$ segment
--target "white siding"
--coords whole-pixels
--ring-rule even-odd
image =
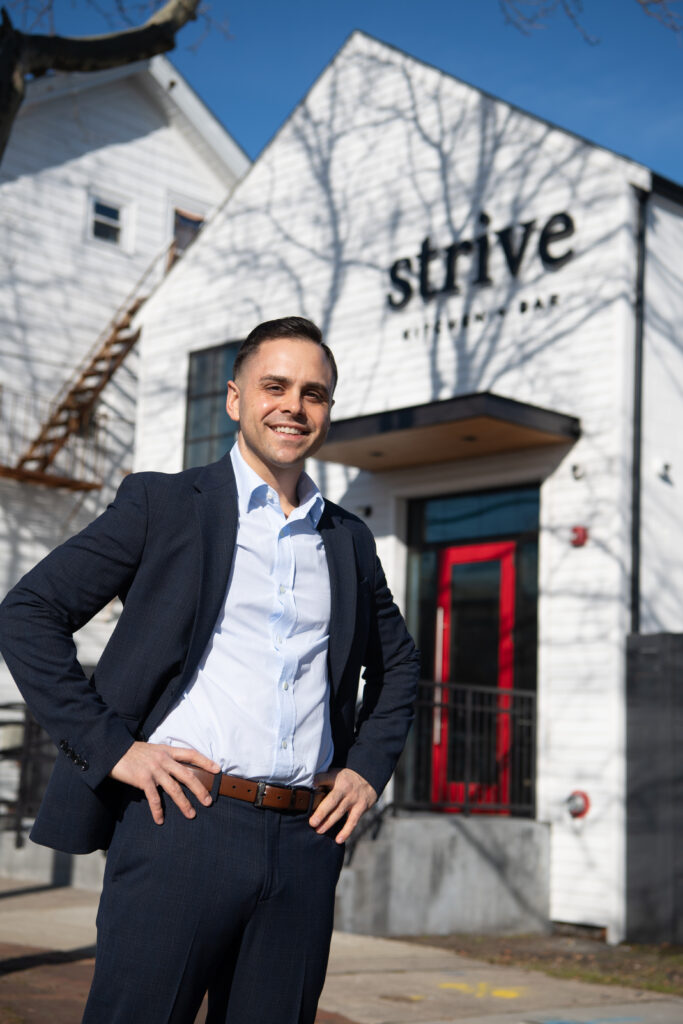
[[[647,187],[647,171],[555,129],[356,33],[253,168],[187,261],[172,288],[163,288],[145,310],[136,466],[176,470],[181,466],[188,351],[244,336],[259,320],[299,312],[321,323],[341,367],[335,415],[340,418],[486,390],[581,417],[583,438],[558,464],[539,465],[536,453],[379,475],[317,464],[318,476],[330,496],[353,509],[372,504],[371,520],[395,592],[404,595],[404,563],[400,504],[409,496],[499,485],[507,480],[541,480],[538,817],[553,823],[551,908],[554,918],[608,926],[615,940],[623,934],[623,803],[624,799],[623,656],[629,564],[628,484],[633,343],[634,207],[630,182]],[[425,235],[440,247],[477,236],[482,211],[490,216],[492,286],[475,289],[463,258],[461,295],[423,303],[418,294],[400,313],[387,306],[388,268],[399,256],[415,258]],[[574,248],[574,258],[555,273],[543,267],[537,250],[541,225],[561,210],[571,213],[577,232],[555,249]],[[535,219],[536,224],[517,280],[508,274],[494,231]],[[571,822],[563,801],[577,786],[590,792],[592,811],[579,826]],[[583,549],[569,545],[573,525],[588,526],[591,540]],[[467,311],[474,319],[467,330],[458,327]],[[570,471],[575,462],[583,469],[580,481]]]
[[[0,456],[11,465],[24,450],[49,402],[73,374],[154,259],[169,245],[172,237],[174,204],[206,216],[224,199],[233,168],[219,167],[220,155],[199,144],[198,130],[189,131],[170,97],[157,105],[158,88],[145,70],[137,74],[120,71],[85,77],[69,92],[59,95],[64,79],[43,79],[29,95],[15,126],[0,169]],[[106,483],[100,492],[75,493],[0,478],[0,597],[47,552],[85,525],[103,509],[132,463],[138,359],[135,350],[105,389],[98,405],[100,469]],[[123,205],[125,237],[120,247],[90,237],[90,200],[94,196]],[[76,638],[83,663],[95,663],[117,615],[115,606],[106,609]],[[3,663],[0,667],[0,703],[17,700],[18,693]],[[0,779],[0,796],[16,780]],[[219,127],[211,123],[214,139]]]
[[[683,283],[680,254],[683,249],[683,207],[654,195],[649,202],[646,236],[645,307],[643,368],[643,415],[641,539],[641,626],[643,633],[683,632],[683,520],[681,498],[683,483],[683,433],[681,426],[683,410]]]
[[[209,210],[224,197],[224,188],[202,164],[177,130],[166,124],[164,116],[133,78],[32,105],[18,119],[0,171],[0,233],[4,241],[0,251],[0,321],[3,337],[0,365],[3,380],[18,390],[31,390],[51,398],[58,383],[67,377],[95,341],[114,313],[152,261],[171,240],[170,192],[181,195]],[[121,204],[126,214],[125,241],[121,247],[89,237],[89,200],[94,194]]]

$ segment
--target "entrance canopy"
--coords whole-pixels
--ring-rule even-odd
[[[315,458],[374,471],[405,468],[544,446],[574,443],[582,433],[578,418],[489,393],[483,392],[396,410],[391,410],[333,422],[326,443]]]

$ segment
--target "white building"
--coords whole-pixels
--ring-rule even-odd
[[[101,511],[132,464],[136,392],[137,352],[133,349],[108,384],[108,372],[125,354],[135,335],[126,326],[127,313],[150,294],[197,231],[223,201],[249,166],[249,160],[166,58],[161,57],[105,72],[49,76],[31,83],[0,169],[0,469],[0,588],[3,593],[42,556]],[[92,665],[117,612],[110,608],[80,638],[82,661]],[[0,746],[5,752],[16,744],[17,730],[11,725],[12,715],[0,715]],[[17,692],[4,666],[0,675],[0,704],[17,700]],[[32,448],[50,418],[56,417],[49,435]],[[54,415],[58,395],[64,410]],[[0,764],[0,779],[9,768]],[[167,277],[172,281],[180,262]]]
[[[678,494],[683,469],[683,275],[683,189],[652,174],[647,168],[525,113],[360,33],[354,33],[206,229],[175,275],[155,293],[135,320],[142,330],[135,468],[174,470],[219,456],[231,440],[221,407],[236,346],[257,322],[295,312],[319,322],[341,366],[332,433],[313,471],[328,496],[367,517],[392,585],[423,650],[425,678],[415,731],[389,799],[403,809],[373,842],[362,840],[342,885],[340,912],[347,926],[386,931],[531,926],[544,918],[603,927],[616,942],[643,919],[633,886],[643,851],[632,773],[658,753],[641,754],[627,699],[627,636],[682,632],[683,560]],[[644,858],[651,866],[667,862],[674,833],[655,836],[664,854]]]

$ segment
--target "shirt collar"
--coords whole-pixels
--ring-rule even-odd
[[[270,503],[279,506],[279,501],[274,491],[245,461],[239,449],[238,441],[234,443],[230,455],[236,481],[239,513],[242,517],[257,507],[262,507]],[[307,473],[302,472],[298,480],[297,489],[299,504],[289,516],[289,520],[304,519],[307,515],[316,529],[324,508],[324,500],[317,486]]]

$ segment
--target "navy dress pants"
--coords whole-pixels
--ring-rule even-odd
[[[227,797],[218,797],[210,808],[199,807],[195,819],[187,820],[171,801],[166,800],[164,825],[154,825],[145,798],[130,798],[109,849],[97,922],[98,930],[95,973],[82,1024],[193,1024],[205,993],[209,994],[208,1024],[313,1024],[325,976],[333,921],[334,892],[343,860],[343,848],[328,834],[318,836],[308,823],[308,815],[265,810]]]

